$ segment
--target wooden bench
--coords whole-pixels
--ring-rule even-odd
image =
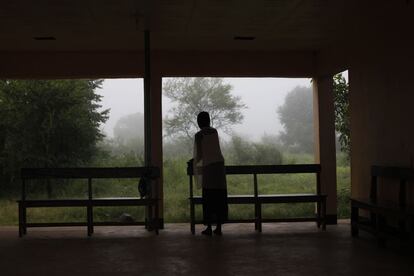
[[[228,204],[245,204],[254,206],[255,214],[255,218],[251,219],[239,219],[228,220],[227,223],[240,223],[249,222],[255,224],[255,229],[262,232],[262,222],[289,222],[312,221],[316,221],[319,228],[321,224],[324,231],[326,228],[326,195],[321,194],[320,179],[321,166],[317,164],[311,164],[307,165],[272,165],[238,166],[226,166],[226,175],[253,175],[253,194],[245,195],[228,195]],[[299,173],[311,173],[316,174],[316,193],[300,194],[259,194],[258,180],[257,176],[263,174],[297,174]],[[292,203],[305,203],[313,202],[317,205],[315,217],[297,218],[280,218],[266,219],[262,218],[262,204]],[[195,205],[202,204],[202,196],[194,196],[193,183],[193,169],[192,162],[187,162],[187,175],[189,176],[190,208],[191,232],[193,235],[195,232],[195,224],[199,224],[203,221],[196,221],[195,214]]]
[[[157,199],[150,194],[143,198],[137,197],[125,197],[95,198],[93,195],[92,179],[122,179],[139,178],[146,177],[150,182],[159,177],[160,173],[158,168],[154,167],[126,167],[122,168],[24,168],[21,170],[22,188],[21,199],[17,201],[19,210],[19,236],[21,237],[26,234],[28,227],[46,227],[69,226],[87,226],[87,233],[89,237],[94,231],[94,226],[110,225],[144,225],[151,230],[153,228],[158,235],[158,208]],[[65,199],[27,199],[27,187],[30,181],[43,179],[48,181],[51,179],[87,179],[87,197],[83,198]],[[87,222],[27,223],[27,208],[38,208],[41,207],[86,207]],[[145,206],[147,215],[145,222],[94,222],[93,217],[93,208],[99,206]],[[155,216],[151,215],[155,212]],[[138,180],[136,184],[138,187]]]
[[[370,195],[366,198],[351,198],[351,232],[352,236],[358,236],[360,229],[374,234],[377,238],[380,245],[385,245],[385,238],[392,236],[396,236],[402,239],[409,238],[413,243],[414,239],[414,207],[406,204],[406,186],[408,182],[414,181],[414,169],[410,168],[379,166],[371,166],[371,180]],[[383,185],[394,185],[398,190],[398,199],[394,202],[378,200],[378,179],[386,180]],[[360,216],[361,209],[369,212],[369,217]],[[389,224],[392,220],[396,221],[396,227]]]

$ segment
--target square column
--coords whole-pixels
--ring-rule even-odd
[[[337,199],[336,156],[335,133],[334,95],[333,88],[333,78],[332,74],[327,76],[320,76],[313,79],[313,102],[314,120],[315,162],[321,164],[321,191],[323,194],[327,194],[327,224],[336,224],[337,220]]]
[[[153,69],[151,58],[150,37],[150,31],[145,29],[144,34],[144,63],[145,67],[144,74],[144,110],[145,132],[145,165],[158,167],[160,171],[160,176],[157,180],[152,182],[152,188],[151,195],[158,200],[156,208],[149,212],[152,212],[151,217],[157,217],[158,229],[163,229],[163,177],[162,138],[162,78],[158,71]]]
[[[162,141],[162,78],[160,74],[155,74],[154,71],[151,75],[150,112],[150,123],[151,141],[149,147],[150,147],[151,161],[151,165],[160,168],[160,176],[158,180],[154,182],[153,190],[153,194],[157,196],[158,200],[158,216],[160,220],[159,228],[163,229],[163,164]]]

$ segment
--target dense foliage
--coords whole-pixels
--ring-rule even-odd
[[[284,130],[280,133],[280,139],[285,147],[290,151],[295,152],[312,153],[314,144],[313,121],[313,95],[311,87],[296,87],[286,95],[284,104],[278,108],[278,113],[281,124],[284,126]],[[336,74],[333,79],[334,104],[335,112],[335,128],[338,134],[338,138],[341,149],[349,158],[350,148],[350,136],[349,113],[349,86],[342,74]]]
[[[1,80],[0,85],[0,120],[1,124],[0,155],[0,165],[3,183],[11,183],[21,167],[54,167],[79,165],[88,162],[97,152],[96,143],[102,139],[103,135],[100,130],[100,125],[106,121],[108,117],[109,110],[100,111],[100,104],[101,97],[93,91],[102,85],[102,80],[38,80],[34,81],[28,80]]]
[[[350,128],[349,105],[349,86],[342,74],[338,74],[334,76],[334,92],[335,124],[335,128],[339,135],[339,141],[342,151],[346,153],[349,159],[350,149]]]
[[[252,142],[246,139],[243,139],[241,136],[233,135],[228,143],[224,144],[223,150],[225,157],[227,165],[277,165],[282,164],[283,159],[281,151],[279,149],[280,146],[275,143],[273,143],[266,139],[268,137],[264,136],[260,142]]]
[[[144,165],[144,115],[138,112],[121,117],[117,122],[114,128],[114,137],[111,145],[112,151],[112,155],[116,158],[125,158],[131,160],[136,160],[135,165]]]

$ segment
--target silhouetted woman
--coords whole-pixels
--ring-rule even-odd
[[[228,214],[226,178],[225,174],[224,159],[221,152],[217,130],[210,126],[210,115],[206,112],[200,112],[197,117],[197,122],[201,130],[195,134],[194,153],[194,157],[195,179],[198,187],[202,186],[203,210],[204,224],[208,227],[201,233],[205,235],[212,235],[213,231],[217,236],[222,234],[221,226],[227,219]],[[212,231],[212,224],[217,224],[216,230]]]

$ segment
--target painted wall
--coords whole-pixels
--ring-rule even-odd
[[[414,167],[414,57],[412,45],[407,41],[402,40],[398,43],[384,42],[360,49],[353,55],[349,70],[351,115],[351,139],[352,143],[351,156],[351,167],[352,197],[368,197],[370,186],[370,165],[384,165],[410,167]],[[382,184],[379,188],[380,197],[384,199],[397,200],[397,189],[391,189]],[[408,185],[408,201],[414,204],[414,185]]]

